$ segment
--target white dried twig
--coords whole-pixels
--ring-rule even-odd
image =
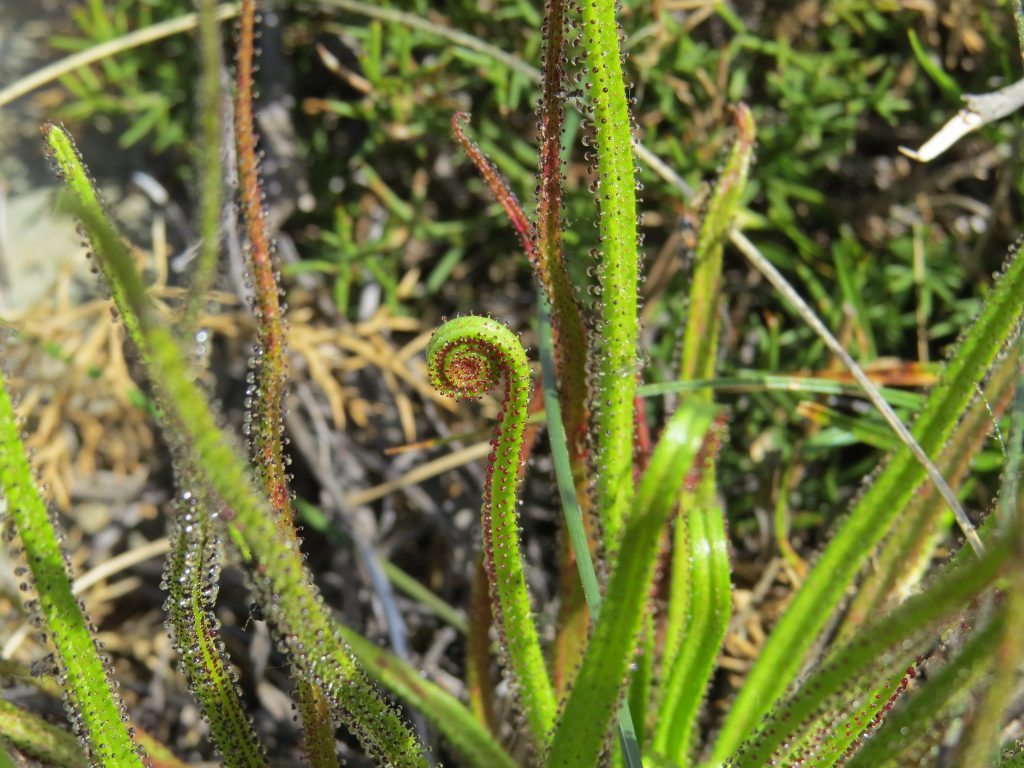
[[[929,162],[941,154],[967,134],[1009,115],[1024,106],[1024,78],[1014,83],[996,91],[984,94],[967,94],[963,97],[965,106],[917,150],[900,146],[901,153],[919,162]]]

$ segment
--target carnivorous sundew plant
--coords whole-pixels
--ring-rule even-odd
[[[779,188],[758,177],[758,130],[779,131],[779,117],[740,102],[718,109],[723,161],[716,181],[698,194],[640,140],[654,123],[635,113],[648,36],[669,47],[664,26],[634,28],[638,8],[608,0],[546,0],[543,10],[519,3],[542,30],[539,70],[474,37],[416,15],[348,0],[322,0],[320,6],[367,17],[359,73],[300,25],[294,37],[365,100],[357,107],[308,97],[302,110],[350,121],[364,110],[401,109],[399,86],[382,75],[385,46],[416,50],[412,33],[439,36],[461,56],[495,56],[539,88],[534,209],[526,211],[501,170],[518,162],[452,101],[451,134],[509,220],[536,279],[499,306],[519,308],[507,322],[488,305],[445,319],[392,354],[377,332],[384,321],[398,334],[420,330],[415,319],[396,313],[360,318],[364,336],[337,343],[369,359],[390,392],[416,386],[423,409],[403,394],[394,398],[410,443],[419,415],[444,430],[448,398],[498,403],[484,449],[478,556],[458,562],[469,592],[465,614],[389,561],[353,509],[433,476],[431,467],[415,468],[377,494],[345,487],[324,467],[293,477],[291,454],[322,455],[333,437],[321,418],[316,439],[296,423],[289,403],[317,398],[303,376],[325,386],[336,429],[347,417],[370,430],[357,393],[334,382],[309,320],[319,277],[298,287],[290,326],[282,277],[334,276],[335,321],[348,316],[350,290],[393,303],[411,294],[420,271],[390,275],[384,239],[370,249],[352,239],[369,226],[339,204],[328,243],[346,254],[337,262],[279,257],[263,180],[256,94],[259,15],[254,0],[221,7],[199,0],[195,12],[159,34],[195,29],[201,71],[194,181],[200,196],[186,290],[150,286],[152,274],[107,211],[69,128],[44,124],[43,141],[63,188],[62,207],[78,221],[120,329],[108,345],[132,349],[137,399],[161,429],[169,460],[164,615],[170,643],[203,723],[163,725],[138,717],[126,662],[107,653],[73,543],[82,541],[39,481],[30,448],[39,397],[18,395],[25,378],[20,356],[6,353],[0,397],[0,512],[23,615],[43,650],[28,669],[14,652],[25,638],[3,637],[0,677],[20,682],[0,692],[0,767],[25,758],[53,766],[181,766],[202,753],[201,732],[222,764],[240,768],[286,763],[270,694],[242,686],[254,673],[247,643],[263,642],[261,672],[289,682],[303,761],[317,768],[341,765],[589,768],[945,765],[977,768],[1024,765],[1019,691],[1024,653],[1024,486],[1020,480],[1024,433],[1024,261],[1014,247],[941,365],[927,364],[927,317],[921,324],[923,360],[861,370],[888,341],[871,330],[879,311],[858,294],[859,245],[845,224],[832,263],[807,266],[821,246],[780,210]],[[801,319],[800,343],[831,355],[816,374],[751,373],[724,362],[723,348],[743,346],[727,291],[741,255],[749,261],[750,289],[766,280]],[[788,505],[809,466],[795,457],[804,446],[838,451],[868,477],[855,495],[824,481],[834,520],[817,513],[798,530]],[[687,257],[686,281],[670,279],[678,251],[668,245],[645,267],[640,169],[650,166],[674,192]],[[255,344],[244,388],[244,424],[236,430],[215,400],[217,368],[197,350],[215,328]],[[807,428],[794,448],[744,440],[723,394],[733,391],[778,411],[795,392]],[[400,199],[368,165],[350,181],[391,202],[404,237],[458,237],[422,213],[432,182],[416,178],[415,206]],[[770,506],[744,516],[730,509],[740,453],[780,455]],[[374,583],[388,647],[333,601],[336,584]],[[448,626],[418,667],[392,588]],[[754,37],[728,3],[702,6],[737,47],[776,57],[783,43]],[[324,574],[300,528],[359,555],[354,573]],[[532,520],[522,499],[549,465],[558,497]],[[226,624],[217,597],[240,590],[237,573],[244,574],[249,611],[243,627]],[[845,304],[836,336],[816,313],[827,306],[823,273],[840,282]],[[71,729],[42,717],[23,692],[28,680],[41,697],[62,697]],[[402,76],[447,104],[429,81],[436,63],[410,52]],[[232,272],[252,311],[217,320],[234,299],[216,288]],[[222,77],[225,18],[237,15],[233,84]],[[763,238],[767,251],[815,292],[809,305],[754,243]],[[923,292],[924,218],[914,213],[915,286]],[[32,330],[13,314],[3,327],[8,350],[24,344]],[[743,558],[756,537],[776,553],[768,570]],[[1017,161],[1006,154],[1001,196],[1018,192]],[[584,205],[573,160],[580,146],[590,168]],[[745,92],[723,64],[719,100]],[[408,140],[417,121],[408,113],[384,131]],[[779,350],[779,319],[767,311],[761,334]],[[97,30],[106,17],[99,2],[77,20]],[[830,19],[870,12],[856,4],[820,11]],[[933,78],[951,88],[948,75],[921,51]],[[302,499],[311,483],[320,487],[324,510]],[[666,298],[646,305],[648,273]],[[676,95],[693,103],[690,85],[673,75]],[[435,292],[454,266],[425,281]],[[756,212],[766,187],[773,212]],[[800,188],[805,203],[830,193]],[[797,539],[818,551],[806,561]],[[348,517],[341,528],[325,508]]]

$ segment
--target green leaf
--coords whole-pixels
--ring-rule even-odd
[[[256,733],[246,712],[226,648],[219,636],[219,622],[214,613],[214,602],[218,586],[222,548],[219,538],[212,529],[211,504],[203,491],[184,491],[177,500],[172,550],[168,559],[164,584],[169,592],[165,607],[169,614],[173,645],[181,656],[181,668],[210,728],[210,736],[225,765],[231,768],[257,768],[267,765],[266,749]],[[179,486],[193,481],[199,474],[182,460],[178,480]]]
[[[860,675],[884,673],[885,668],[899,667],[912,659],[914,645],[903,642],[927,634],[928,629],[959,611],[971,600],[992,584],[1009,558],[1010,548],[1005,540],[999,540],[983,558],[946,572],[925,591],[911,598],[886,617],[870,624],[849,643],[830,653],[794,694],[776,704],[759,725],[756,734],[735,751],[730,764],[738,768],[762,768],[779,757],[777,750],[799,734],[802,726],[820,714],[832,697]],[[882,655],[892,649],[897,649],[886,662]]]
[[[752,114],[746,105],[740,103],[735,110],[740,135],[735,143],[716,187],[698,235],[694,270],[681,356],[680,380],[711,379],[715,372],[718,350],[722,260],[726,237],[735,217],[744,191],[754,147],[756,130]]]
[[[1024,337],[1018,339],[1017,348],[1009,357],[1018,364],[1015,371],[1017,384],[1014,407],[1011,414],[1007,455],[1001,482],[996,518],[1001,532],[1012,540],[1014,554],[1004,588],[1006,617],[992,661],[992,668],[976,711],[962,741],[960,757],[964,765],[989,764],[996,755],[1003,723],[1015,700],[1016,676],[1011,672],[1020,669],[1024,647],[1024,536],[1024,486],[1020,482],[1020,473],[1024,455]]]
[[[719,507],[696,505],[692,494],[684,494],[679,517],[676,522],[673,546],[673,582],[687,584],[685,624],[680,627],[667,626],[666,649],[662,672],[665,679],[658,708],[658,723],[653,743],[654,750],[675,764],[684,765],[689,763],[691,743],[700,709],[724,639],[732,608],[729,545],[723,510]]]
[[[200,175],[200,210],[199,214],[201,242],[192,277],[191,286],[183,324],[186,338],[207,299],[207,294],[214,281],[220,250],[220,224],[222,203],[224,196],[224,166],[222,159],[224,101],[220,81],[222,64],[221,35],[215,0],[198,0],[198,45],[202,65],[200,82],[201,98],[199,119],[201,135],[195,163]]]
[[[494,598],[494,610],[501,643],[534,744],[541,749],[548,743],[555,716],[556,702],[533,617],[520,542],[517,494],[531,384],[526,354],[516,334],[492,318],[465,316],[452,319],[436,330],[427,347],[428,372],[435,388],[446,395],[462,398],[477,397],[505,380],[502,409],[489,463],[482,515],[484,563]]]
[[[666,521],[675,504],[680,489],[701,457],[715,414],[714,409],[703,403],[689,402],[676,411],[665,428],[641,480],[633,510],[622,533],[621,548],[613,565],[600,615],[597,619],[581,667],[560,717],[547,762],[551,768],[592,768],[597,765],[611,717],[617,705],[638,639],[657,560],[656,553]]]
[[[137,347],[160,399],[166,436],[174,449],[187,452],[207,488],[231,510],[229,534],[252,568],[252,582],[276,636],[296,670],[322,687],[329,699],[334,717],[345,723],[372,756],[404,768],[421,768],[427,764],[412,730],[370,684],[339,636],[337,626],[317,590],[293,538],[281,530],[271,505],[256,493],[245,461],[239,455],[232,442],[217,426],[215,417],[170,329],[160,320],[133,264],[130,252],[107,219],[69,135],[52,124],[46,128],[46,137],[59,169],[74,197],[76,212],[88,236],[126,328]]]
[[[867,739],[847,762],[843,764],[844,768],[872,768],[896,757],[923,741],[931,730],[948,722],[946,714],[959,698],[972,688],[989,668],[992,655],[1005,619],[1005,611],[1001,611],[981,628],[974,629],[962,650],[937,673],[929,672],[928,681],[918,690],[909,693],[909,699],[888,716],[880,728]]]
[[[22,709],[0,698],[0,751],[3,751],[2,742],[6,742],[21,752],[56,768],[83,768],[88,765],[88,761],[77,739],[72,734],[49,723],[41,718]]]
[[[900,524],[884,542],[873,560],[873,569],[862,582],[845,615],[838,635],[847,640],[862,623],[881,607],[889,605],[898,595],[909,594],[924,574],[942,535],[940,523],[948,510],[933,484],[927,484],[914,494],[901,517]],[[993,420],[1003,413],[1012,397],[1017,376],[1017,362],[1011,355],[996,364],[985,385],[983,395],[976,398],[960,421],[939,457],[938,467],[953,489],[959,488],[968,474],[981,446],[987,441],[993,427]]]
[[[440,686],[424,678],[422,674],[404,660],[376,646],[353,630],[343,627],[342,634],[356,656],[379,682],[425,715],[430,722],[447,738],[453,748],[468,765],[481,768],[515,768],[515,762],[468,709]]]
[[[546,419],[556,479],[564,516],[588,609],[592,618],[599,617],[602,597],[576,492],[569,450],[555,386],[555,365],[553,351],[553,336],[550,322],[548,301],[542,294],[538,299],[540,353],[546,408]],[[627,766],[642,768],[638,745],[643,741],[637,734],[629,706],[624,702],[618,713],[620,741]]]
[[[882,471],[857,502],[772,633],[729,712],[713,751],[713,760],[723,761],[758,725],[765,702],[776,700],[794,680],[808,650],[842,601],[851,582],[875,546],[881,540],[925,476],[925,470],[907,447],[901,447],[889,460]],[[992,360],[1017,327],[1024,302],[1024,259],[1014,254],[979,316],[947,364],[938,385],[933,389],[913,428],[913,435],[926,453],[934,456],[942,448],[980,381],[987,372]]]
[[[955,102],[959,102],[961,97],[961,91],[959,86],[953,78],[944,71],[941,67],[928,53],[913,29],[908,29],[907,34],[915,58],[921,67],[949,99]]]
[[[635,177],[630,115],[623,76],[615,0],[594,0],[578,4],[588,84],[587,95],[592,112],[589,116],[597,155],[594,194],[598,210],[599,253],[596,265],[601,292],[589,358],[593,371],[591,383],[590,424],[594,455],[591,473],[607,558],[614,562],[622,529],[633,505],[633,456],[634,400],[637,383],[638,301],[638,259]]]
[[[4,378],[0,372],[0,491],[3,495],[6,513],[19,537],[28,567],[24,582],[34,586],[37,596],[33,603],[33,610],[53,644],[64,681],[63,688],[69,707],[69,715],[82,735],[82,741],[93,765],[115,768],[143,765],[139,749],[124,723],[123,705],[108,675],[108,669],[90,630],[89,622],[72,588],[69,567],[60,536],[35,483]]]
[[[723,641],[731,609],[731,579],[724,514],[717,501],[716,472],[712,458],[695,488],[680,493],[680,512],[674,528],[670,581],[660,684],[653,694],[658,719],[653,741],[654,751],[672,761],[688,765],[691,741],[698,714]],[[720,328],[721,276],[725,241],[738,211],[748,176],[757,131],[750,109],[742,103],[735,108],[739,134],[715,188],[698,235],[693,278],[681,354],[680,378],[684,380],[709,379],[716,374]],[[694,396],[711,403],[712,391],[702,390]]]

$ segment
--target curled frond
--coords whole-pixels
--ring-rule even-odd
[[[537,748],[547,744],[557,705],[532,615],[524,568],[517,516],[517,492],[524,431],[531,386],[526,353],[516,335],[501,323],[486,317],[466,316],[450,320],[436,331],[426,350],[431,381],[443,393],[459,398],[477,397],[505,381],[502,409],[489,460],[482,517],[484,561],[492,591],[492,608],[510,671],[518,690],[520,704]]]

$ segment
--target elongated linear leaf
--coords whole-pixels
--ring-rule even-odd
[[[564,110],[566,21],[564,0],[545,0],[544,17],[544,61],[540,110],[540,146],[538,176],[539,185],[535,226],[536,274],[550,304],[554,344],[555,367],[558,377],[558,396],[561,407],[573,465],[582,463],[582,431],[586,428],[587,379],[585,370],[588,342],[582,311],[567,267],[562,241],[562,168],[561,159],[564,119]]]
[[[720,287],[724,246],[729,229],[732,225],[744,191],[753,152],[756,130],[752,114],[747,105],[741,104],[736,107],[736,116],[739,133],[709,204],[698,234],[694,270],[680,364],[680,378],[684,380],[706,379],[714,377],[718,352]]]
[[[869,672],[857,678],[829,700],[834,706],[824,705],[815,717],[802,726],[800,733],[793,733],[779,752],[784,762],[799,764],[803,762],[824,767],[838,764],[881,724],[890,710],[904,697],[918,669],[912,664],[891,670],[888,663],[882,663],[876,675]]]
[[[660,684],[654,695],[657,723],[653,742],[655,751],[673,761],[687,765],[694,727],[725,633],[731,609],[731,582],[724,514],[717,501],[718,493],[715,466],[712,458],[696,489],[685,490],[680,496],[680,514],[675,526]],[[756,128],[750,109],[741,103],[735,110],[739,133],[707,208],[698,236],[685,332],[681,349],[680,380],[711,379],[716,373],[720,327],[721,277],[725,241],[742,199],[752,158]],[[702,391],[694,395],[710,403],[712,391]]]
[[[220,223],[225,174],[222,160],[223,116],[223,98],[220,81],[222,61],[221,33],[215,0],[198,0],[198,45],[202,65],[200,82],[201,100],[200,120],[201,134],[196,165],[200,173],[200,223],[201,241],[192,277],[192,283],[184,319],[185,336],[189,335],[195,320],[206,301],[208,292],[215,278],[220,249]]]
[[[125,724],[124,706],[109,678],[107,666],[93,637],[82,606],[72,591],[69,567],[55,524],[36,486],[4,379],[0,372],[0,489],[5,501],[6,513],[20,538],[29,569],[22,577],[25,584],[34,586],[37,596],[30,603],[31,612],[52,641],[64,681],[63,689],[72,721],[77,727],[90,759],[95,765],[114,768],[142,765],[141,750],[135,743]]]
[[[908,593],[923,575],[939,541],[936,530],[939,521],[946,510],[946,505],[933,485],[927,484],[918,489],[908,504],[898,526],[882,545],[870,572],[861,584],[846,613],[838,636],[848,639],[857,628],[882,606],[888,606],[896,596]],[[1018,362],[1010,355],[997,363],[984,388],[984,395],[973,402],[939,457],[938,466],[953,489],[959,488],[970,469],[972,460],[991,433],[994,417],[998,418],[1004,412],[1012,397],[1017,376]]]
[[[914,747],[923,740],[929,731],[944,724],[945,715],[956,699],[970,689],[988,668],[1006,615],[1002,612],[980,628],[973,630],[968,642],[960,652],[938,672],[930,675],[928,681],[918,690],[911,693],[907,701],[895,710],[872,737],[864,742],[848,761],[843,764],[844,768],[872,768]]]
[[[0,697],[0,741],[5,741],[21,752],[56,768],[83,768],[89,763],[77,739],[69,732],[59,728],[5,700]]]
[[[481,556],[476,559],[472,580],[469,611],[470,623],[466,644],[466,678],[470,707],[477,720],[488,728],[492,734],[500,733],[500,724],[495,705],[496,694],[491,672],[492,657],[490,639],[490,631],[493,625],[493,616],[486,570]]]
[[[174,646],[181,656],[181,667],[209,725],[211,738],[225,765],[231,768],[256,768],[267,765],[266,750],[247,715],[223,642],[219,636],[219,623],[213,611],[220,573],[221,544],[212,528],[211,508],[203,493],[184,492],[178,501],[172,550],[168,560],[164,584],[169,594],[164,606],[169,615]],[[179,463],[187,465],[187,458]]]
[[[250,452],[257,475],[276,515],[279,528],[298,546],[284,449],[283,400],[287,385],[287,367],[284,314],[281,299],[282,293],[266,218],[259,175],[257,141],[253,113],[253,77],[255,53],[256,0],[243,0],[239,21],[236,67],[236,93],[234,133],[238,162],[241,207],[249,240],[248,260],[253,274],[254,300],[253,307],[257,325],[258,353],[255,359],[256,380],[247,393],[252,434]],[[307,756],[312,768],[338,768],[331,720],[324,716],[327,706],[325,695],[315,684],[299,675],[296,679],[296,701],[303,730]]]
[[[50,125],[45,134],[60,171],[73,195],[75,210],[88,235],[121,315],[135,340],[166,415],[167,436],[173,448],[189,451],[208,488],[232,511],[229,533],[252,567],[252,581],[279,643],[296,669],[326,691],[335,718],[345,723],[372,756],[403,768],[425,766],[420,745],[405,722],[371,685],[340,637],[336,625],[314,584],[293,538],[281,531],[271,506],[256,493],[245,462],[227,436],[217,427],[210,405],[193,378],[186,361],[167,327],[160,323],[126,247],[106,217],[70,137],[60,127]]]
[[[996,755],[1003,723],[1014,700],[1017,683],[1016,671],[1020,669],[1024,650],[1024,486],[1020,482],[1020,472],[1024,456],[1024,339],[1019,339],[1011,359],[1021,364],[1016,370],[1017,389],[1010,424],[1008,445],[997,509],[997,519],[1001,532],[1013,540],[1015,558],[1011,563],[1005,584],[1006,618],[992,661],[992,673],[986,682],[984,693],[962,742],[961,759],[965,765],[990,763]]]
[[[546,296],[554,305],[552,312],[558,337],[556,365],[545,376],[545,385],[551,384],[548,401],[562,403],[565,428],[573,438],[570,448],[574,475],[582,488],[585,484],[583,463],[586,392],[585,360],[586,342],[581,312],[565,265],[560,233],[561,180],[560,155],[562,108],[560,99],[564,10],[561,0],[548,0],[545,7],[546,71],[544,93],[541,104],[542,141],[538,208],[536,226],[532,227],[506,180],[465,132],[463,123],[468,122],[468,114],[455,113],[451,125],[455,136],[508,216]],[[581,658],[588,622],[579,582],[569,557],[561,558],[559,617],[552,669],[553,683],[558,694],[564,691]],[[473,638],[470,657],[474,687],[483,680],[481,663],[486,657],[479,653],[483,646]],[[558,371],[560,386],[554,387]]]
[[[899,439],[885,423],[873,415],[851,415],[817,402],[805,402],[798,403],[796,413],[821,428],[829,428],[840,433],[842,440],[852,439],[881,450],[888,451],[898,449],[900,445]],[[811,444],[818,446],[822,445],[822,434],[818,433]]]
[[[732,753],[757,725],[765,702],[775,700],[793,682],[812,643],[838,607],[860,567],[924,478],[924,469],[907,448],[902,448],[891,456],[881,473],[859,499],[795,597],[792,604],[773,631],[730,710],[713,750],[713,760],[720,761]],[[934,456],[942,447],[993,359],[1017,326],[1024,303],[1024,260],[1015,254],[992,291],[980,315],[958,347],[914,425],[914,437],[927,453]]]
[[[555,395],[554,378],[553,336],[549,314],[549,305],[545,296],[539,296],[538,301],[540,355],[545,396],[548,406],[546,415],[553,462],[567,532],[578,573],[578,583],[591,617],[599,617],[602,601],[600,587],[590,551],[590,542],[585,529],[582,511],[579,504],[574,481],[571,456],[560,410],[560,403]],[[633,707],[625,704],[619,708],[618,721],[623,758],[628,768],[641,768],[640,746],[644,742],[642,729],[638,732],[632,713]],[[646,704],[644,700],[636,711],[643,712]],[[646,684],[642,692],[646,698]],[[581,657],[585,646],[580,651]]]
[[[865,672],[884,670],[886,664],[900,665],[899,653],[913,653],[901,644],[906,640],[920,635],[936,623],[963,609],[967,602],[992,584],[1009,558],[1010,548],[1006,540],[999,540],[983,558],[946,572],[925,591],[911,598],[886,617],[870,625],[852,641],[831,654],[803,683],[795,694],[776,704],[769,715],[760,723],[757,733],[732,755],[734,768],[761,768],[782,757],[778,751],[788,740],[797,736],[802,726],[817,716],[832,696]],[[898,650],[887,663],[881,656],[891,649]]]
[[[665,660],[664,674],[666,678],[660,703],[656,708],[658,720],[653,746],[655,751],[674,763],[687,765],[696,721],[731,615],[731,579],[728,541],[723,510],[718,506],[693,505],[681,512],[675,528],[673,569],[686,572],[680,579],[690,586],[687,593],[688,618],[681,630],[681,642],[673,645],[677,652]],[[690,501],[684,492],[682,505]]]
[[[502,407],[487,466],[482,512],[483,554],[492,596],[492,610],[508,671],[515,682],[516,698],[529,727],[533,744],[541,752],[549,740],[557,705],[533,615],[520,540],[518,516],[518,489],[531,382],[526,353],[516,334],[494,319],[469,315],[449,320],[435,331],[427,347],[428,370],[434,387],[448,396],[464,398],[477,397],[505,381]]]
[[[709,388],[718,392],[733,393],[768,391],[777,391],[807,394],[820,394],[841,395],[849,397],[866,397],[860,386],[829,379],[800,376],[785,376],[762,371],[746,370],[742,376],[696,380],[682,380],[644,385],[638,388],[638,396],[651,397],[677,392],[690,392]],[[892,406],[908,408],[919,408],[924,401],[919,394],[884,386],[879,391]]]
[[[564,94],[567,84],[565,68],[568,19],[564,0],[545,0],[544,7],[542,94],[540,104],[540,142],[535,229],[536,275],[546,301],[550,319],[553,363],[542,373],[546,402],[559,402],[576,505],[593,521],[586,465],[588,378],[586,369],[589,341],[580,304],[568,270],[562,237],[563,219],[563,179],[562,158],[564,123]],[[590,617],[580,577],[587,568],[574,558],[582,553],[579,541],[572,547],[563,535],[559,579],[559,610],[552,664],[554,683],[560,696],[567,690],[579,665],[585,647]],[[622,737],[629,742],[632,725],[625,723]]]
[[[295,696],[303,731],[302,745],[307,764],[312,768],[330,768],[339,764],[333,724],[328,701],[322,690],[311,682],[300,678],[296,684]]]
[[[601,294],[595,310],[598,315],[591,338],[590,427],[595,507],[600,520],[606,555],[612,561],[618,549],[623,525],[633,507],[634,404],[637,366],[638,318],[638,255],[635,169],[629,107],[624,84],[615,0],[594,0],[577,4],[588,83],[587,95],[596,153],[594,197],[598,209],[599,246],[596,267]]]
[[[468,708],[441,687],[424,678],[421,673],[402,659],[378,647],[351,629],[342,628],[342,634],[358,658],[378,681],[402,699],[418,709],[445,736],[467,765],[480,768],[516,768],[513,760]]]
[[[875,676],[868,675],[866,680],[858,681],[833,697],[837,704],[837,710],[828,710],[819,714],[797,739],[792,736],[780,753],[785,755],[784,760],[791,763],[810,762],[817,765],[830,766],[836,765],[857,743],[879,725],[888,711],[906,691],[910,680],[906,670],[914,667],[908,667],[894,672],[888,671],[882,675],[880,684]]]
[[[620,692],[625,684],[629,666],[647,606],[656,560],[656,550],[666,521],[693,466],[702,459],[702,451],[714,418],[714,410],[705,404],[687,403],[673,415],[660,438],[642,479],[634,508],[623,531],[621,548],[609,579],[600,617],[596,622],[582,665],[560,717],[547,762],[547,766],[590,768],[597,764]]]

